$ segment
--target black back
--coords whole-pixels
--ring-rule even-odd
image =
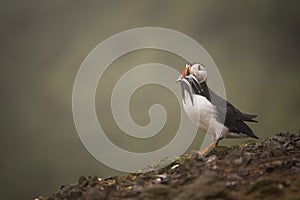
[[[188,82],[191,84],[194,94],[203,96],[207,98],[215,107],[217,111],[217,117],[218,121],[222,123],[224,122],[224,124],[229,130],[231,132],[239,134],[245,134],[249,136],[249,137],[258,138],[249,127],[244,121],[256,122],[258,121],[252,119],[258,116],[256,115],[243,113],[240,111],[230,103],[215,93],[209,88],[208,87],[206,82],[199,83],[197,82],[192,78],[187,78]]]

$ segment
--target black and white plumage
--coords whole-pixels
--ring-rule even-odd
[[[192,64],[194,65],[187,64],[181,75],[177,81],[181,83],[183,106],[189,118],[199,126],[199,128],[212,135],[212,144],[202,152],[199,153],[203,155],[207,153],[209,149],[217,145],[218,141],[224,138],[243,138],[247,137],[258,138],[245,122],[257,122],[254,118],[258,116],[254,114],[247,114],[240,111],[230,103],[218,95],[207,86],[207,72],[205,67],[201,64]]]

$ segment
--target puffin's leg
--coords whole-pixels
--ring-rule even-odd
[[[208,152],[215,147],[216,147],[217,144],[219,140],[215,140],[210,144],[206,147],[206,148],[199,152],[199,155],[203,157],[204,156],[208,154],[206,153],[210,153]]]
[[[218,147],[218,144],[221,139],[222,141],[222,138],[219,138],[216,142],[215,148],[216,147]]]

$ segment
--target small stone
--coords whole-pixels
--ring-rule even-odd
[[[144,190],[142,194],[160,195],[164,195],[170,192],[170,188],[164,185],[159,184],[157,184],[155,185],[151,186],[153,187],[149,187]],[[140,196],[141,197],[144,195]]]
[[[98,188],[94,187],[92,188],[91,188],[85,192],[82,196],[83,198],[81,199],[90,200],[105,200],[106,198],[106,196],[104,192],[99,190]]]
[[[242,180],[242,177],[237,174],[233,173],[234,174],[230,174],[226,177],[230,180]]]
[[[236,187],[237,183],[238,182],[232,181],[230,182],[226,182],[226,187],[232,189],[235,187]]]
[[[240,167],[242,168],[239,168],[238,172],[239,176],[244,177],[249,175],[249,171],[244,168]]]
[[[157,178],[163,179],[167,178],[167,175],[165,174],[159,174],[155,176],[159,177]]]
[[[218,168],[217,165],[213,165],[212,168],[212,169],[216,170]]]
[[[234,166],[235,165],[241,165],[243,162],[243,158],[241,157],[238,158],[233,161]]]
[[[252,158],[252,153],[248,152],[244,152],[243,155],[243,159],[247,162],[251,160]]]
[[[280,146],[277,146],[271,149],[271,155],[276,156],[278,156],[282,154],[283,152]]]
[[[162,174],[160,175],[156,175],[157,178],[154,180],[159,183],[164,183],[168,182],[168,179],[166,174]]]
[[[291,170],[293,173],[297,173],[300,172],[300,168],[295,166],[293,166],[292,165]]]
[[[208,156],[207,163],[213,162],[212,161],[216,160],[217,156],[216,158],[216,155],[213,155],[209,157]]]
[[[272,165],[277,166],[281,166],[283,162],[280,160],[275,160],[277,161],[273,161],[272,164]]]
[[[131,181],[135,181],[137,178],[137,177],[133,175],[134,176],[129,176],[129,178]]]
[[[287,146],[292,142],[290,141],[286,141],[282,146],[285,148],[287,148]]]
[[[173,170],[179,167],[179,164],[177,164],[173,166],[172,165],[171,170]]]
[[[80,176],[79,180],[78,178],[78,183],[79,185],[83,185],[87,180],[88,179],[84,176]]]
[[[143,191],[144,189],[144,187],[140,185],[133,185],[132,190],[132,191],[139,192]]]
[[[300,147],[300,138],[296,138],[298,139],[295,139],[295,145],[296,147]]]
[[[290,150],[294,150],[294,148],[295,150],[294,145],[289,145],[287,148],[288,152]]]
[[[74,198],[78,198],[82,196],[82,192],[78,190],[74,190],[76,191],[71,191],[71,197]]]
[[[284,185],[283,184],[279,184],[276,186],[280,189],[283,189]]]
[[[267,167],[265,171],[271,173],[269,172],[273,172],[274,171],[274,167]]]

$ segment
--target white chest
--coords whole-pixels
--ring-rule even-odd
[[[235,137],[239,138],[245,136],[242,134],[238,134],[229,132],[228,128],[221,123],[217,120],[217,112],[214,105],[208,100],[204,97],[200,95],[193,95],[194,102],[194,106],[192,103],[189,95],[186,91],[185,98],[185,103],[183,100],[183,105],[184,109],[188,116],[190,120],[197,124],[199,128],[213,136],[213,139],[217,139],[221,137]]]
[[[210,123],[212,119],[213,121],[215,117],[215,108],[213,104],[204,97],[200,95],[193,95],[194,102],[194,106],[192,103],[190,98],[188,94],[186,94],[186,99],[185,103],[183,100],[183,107],[189,118],[191,120],[199,126],[202,130],[207,131]]]

